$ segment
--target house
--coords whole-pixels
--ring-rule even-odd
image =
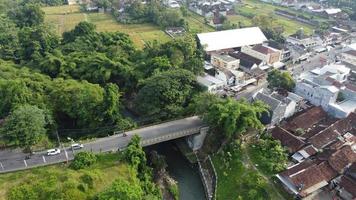
[[[224,68],[236,70],[240,67],[239,66],[240,61],[237,59],[226,54],[212,54],[211,58],[211,62],[213,66],[222,68],[222,67]]]
[[[342,175],[338,180],[338,188],[337,186],[338,195],[344,200],[348,200],[352,199],[352,200],[356,198],[356,181],[355,179],[351,177],[346,175]]]
[[[312,156],[316,154],[318,151],[313,145],[309,145],[300,150],[295,153],[291,156],[293,160],[299,163]]]
[[[214,93],[220,90],[222,90],[225,84],[224,81],[218,79],[210,75],[205,73],[203,76],[197,76],[197,80],[198,84],[199,84],[209,92],[212,93]]]
[[[250,46],[243,46],[240,51],[251,56],[257,58],[270,65],[272,65],[275,63],[280,61],[281,59],[281,51],[278,50],[262,44],[256,44],[258,45]]]
[[[260,28],[256,27],[251,27],[247,28],[235,29],[229,30],[197,34],[198,39],[200,44],[204,49],[207,54],[210,55],[214,53],[225,52],[236,51],[233,49],[240,48],[246,46],[252,45],[261,44],[267,40],[266,36],[263,33]]]
[[[286,190],[292,194],[299,197],[305,197],[323,187],[329,185],[327,183],[337,176],[337,174],[332,168],[327,161],[322,162],[309,160],[294,165],[290,167],[286,170],[281,173],[277,174],[276,176],[280,181],[283,185]]]
[[[352,50],[354,49],[346,51],[342,53],[341,52],[340,59],[344,65],[345,64],[348,67],[355,73],[356,73],[356,50]]]
[[[299,138],[283,128],[279,126],[277,126],[271,130],[271,136],[275,139],[280,141],[282,145],[286,147],[289,153],[294,153],[301,149],[306,143]]]
[[[308,159],[302,162],[296,164],[290,167],[286,170],[281,173],[277,174],[276,176],[287,190],[288,191],[293,194],[300,197],[305,197],[322,188],[326,186],[335,178],[339,175],[344,173],[356,160],[356,154],[354,145],[347,145],[347,144],[336,150],[331,150],[321,154],[323,155],[312,160]]]
[[[216,67],[215,70],[215,78],[216,78],[223,81],[225,86],[235,86],[238,82],[238,81],[242,79],[244,75],[244,73],[236,70],[230,69],[223,67]]]
[[[329,82],[330,79],[335,81],[339,83],[342,83],[346,81],[348,76],[351,70],[343,65],[338,65],[332,64],[334,65],[327,65],[322,68],[317,68],[311,71],[302,74],[297,81],[295,89],[295,93],[300,96],[308,100],[312,104],[318,106],[323,106],[324,110],[328,110],[329,105],[336,102],[340,89],[334,85]]]
[[[249,73],[253,70],[259,68],[260,68],[266,64],[261,60],[259,59],[242,52],[230,52],[229,54],[230,56],[235,58],[239,60],[240,62],[240,69],[247,73]]]
[[[291,57],[291,53],[289,49],[285,46],[284,45],[274,41],[270,40],[267,43],[268,46],[274,49],[280,50],[281,54],[280,60],[283,62],[288,61]]]
[[[262,92],[258,92],[254,99],[256,101],[258,100],[264,102],[269,108],[269,112],[265,113],[263,113],[261,118],[261,122],[265,124],[269,124],[273,126],[274,125],[280,122],[284,117],[285,112],[286,108],[287,105],[281,101],[275,98],[270,95],[266,94]]]
[[[288,96],[283,96],[277,93],[278,92],[269,93],[262,90],[262,91],[257,92],[253,97],[253,98],[256,102],[258,100],[264,102],[269,108],[269,112],[263,114],[261,120],[264,124],[268,124],[272,126],[278,123],[284,119],[289,117],[293,115],[295,113],[297,104],[293,99],[288,98]]]
[[[311,48],[322,44],[322,40],[318,37],[309,36],[305,35],[303,30],[302,29],[298,31],[298,32],[287,37],[286,41],[294,45],[298,45],[303,47],[306,48]]]

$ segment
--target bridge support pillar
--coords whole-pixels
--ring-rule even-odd
[[[201,129],[200,127],[200,132],[197,134],[196,134],[186,137],[186,140],[190,148],[194,151],[199,150],[203,145],[204,141],[209,129],[209,127],[202,127]]]

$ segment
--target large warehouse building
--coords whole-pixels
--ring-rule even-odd
[[[267,40],[267,39],[259,27],[251,27],[249,28],[236,29],[230,30],[213,32],[203,33],[197,35],[201,46],[203,47],[207,54],[216,53],[226,51],[230,51],[246,46],[261,44]]]

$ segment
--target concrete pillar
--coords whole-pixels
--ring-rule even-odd
[[[190,148],[194,151],[199,150],[203,145],[204,141],[209,129],[209,127],[201,127],[199,133],[186,137],[186,140]]]

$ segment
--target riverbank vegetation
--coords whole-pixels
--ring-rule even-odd
[[[212,156],[213,163],[217,172],[218,179],[217,186],[217,199],[249,199],[264,200],[268,199],[272,200],[277,199],[284,199],[274,182],[272,180],[272,176],[267,176],[259,171],[259,167],[265,169],[269,172],[270,168],[264,167],[267,165],[259,165],[262,161],[256,160],[257,157],[250,158],[253,154],[248,150],[256,144],[242,144],[238,139],[225,146],[219,153],[217,153]],[[274,154],[274,149],[266,149],[265,155],[268,154]],[[274,160],[269,160],[262,156],[265,162],[272,164]],[[272,172],[279,172],[280,168],[276,169]],[[284,169],[286,165],[281,164]],[[286,154],[282,151],[284,157]],[[278,148],[282,148],[279,144]]]

